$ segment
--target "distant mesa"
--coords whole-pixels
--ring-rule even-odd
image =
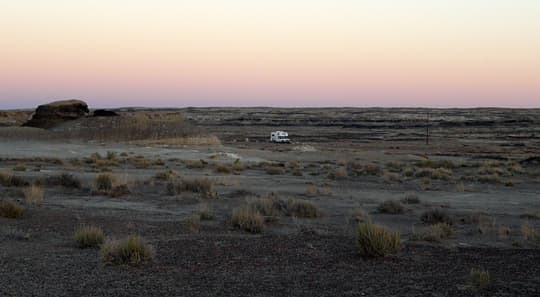
[[[95,110],[92,115],[94,117],[112,117],[119,116],[119,114],[113,111],[102,109],[97,109],[99,110]]]
[[[65,100],[61,101],[57,101],[38,106],[38,107],[32,116],[23,126],[34,127],[39,128],[48,129],[65,122],[75,120],[88,115],[89,111],[88,105],[84,101],[78,100]]]

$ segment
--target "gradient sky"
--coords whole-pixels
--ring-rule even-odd
[[[74,98],[84,99],[93,107],[134,106],[410,106],[455,107],[487,106],[540,107],[540,0],[197,0],[91,0],[0,0],[0,108],[30,107],[52,100]]]

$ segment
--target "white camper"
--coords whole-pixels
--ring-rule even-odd
[[[290,140],[288,136],[288,133],[283,131],[274,131],[276,132],[271,132],[270,142],[279,143],[290,143]]]

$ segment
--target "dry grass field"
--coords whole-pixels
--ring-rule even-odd
[[[18,127],[20,120],[0,128],[0,296],[540,296],[540,110],[480,109],[430,110],[429,144],[425,143],[427,109],[348,109],[188,108],[171,110],[119,109],[120,118],[84,118],[47,130]],[[280,145],[267,142],[272,130],[288,130],[293,143]]]

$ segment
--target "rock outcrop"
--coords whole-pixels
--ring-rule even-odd
[[[30,120],[25,123],[24,126],[34,127],[48,129],[65,122],[77,119],[88,115],[89,111],[88,105],[84,102],[79,100],[65,100],[63,101],[58,101],[38,106],[35,112],[32,116]]]
[[[112,117],[119,116],[119,114],[113,111],[102,109],[97,109],[99,110],[95,110],[92,115],[94,117]]]

